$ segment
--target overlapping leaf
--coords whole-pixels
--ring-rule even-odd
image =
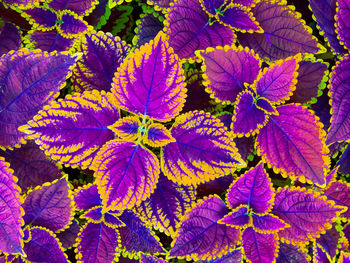
[[[169,130],[163,125],[159,123],[152,123],[148,125],[147,124],[146,129],[145,135],[143,141],[143,142],[151,146],[152,147],[162,147],[171,142],[175,142],[175,140],[172,136]]]
[[[65,85],[65,81],[75,63],[75,59],[67,55],[61,54],[41,52],[31,52],[25,48],[13,53],[11,52],[0,58],[0,83],[2,91],[0,99],[0,132],[2,135],[0,138],[0,145],[6,147],[13,147],[24,139],[24,133],[18,131],[17,128],[27,122],[47,103],[57,97],[59,91],[61,86]]]
[[[271,212],[276,215],[286,223],[290,225],[290,227],[280,231],[279,236],[282,240],[286,240],[294,244],[299,243],[304,244],[318,236],[322,232],[330,228],[332,223],[341,213],[345,211],[346,208],[334,205],[334,202],[320,196],[316,193],[306,189],[293,187],[290,188],[287,187],[281,188],[276,192],[275,200],[275,204]]]
[[[320,49],[319,45],[315,37],[312,36],[311,30],[300,17],[302,16],[293,10],[282,2],[269,0],[267,1],[259,1],[251,10],[256,20],[264,31],[264,33],[256,33],[250,34],[238,33],[238,38],[241,44],[255,50],[261,57],[268,58],[271,60],[283,59],[300,53],[317,53]]]
[[[325,185],[325,174],[328,170],[329,163],[327,155],[328,150],[324,144],[324,131],[321,129],[321,125],[312,113],[307,109],[299,105],[292,104],[277,107],[278,115],[269,116],[269,122],[260,131],[257,138],[256,145],[258,152],[276,171],[280,171],[283,176],[292,176],[292,179],[305,180],[320,185]]]
[[[239,235],[239,230],[222,224],[218,224],[218,222],[228,211],[223,201],[219,197],[214,195],[206,198],[197,202],[196,206],[186,213],[177,231],[176,236],[172,243],[172,247],[169,254],[170,257],[175,257],[198,260],[200,259],[204,260],[206,259],[210,260],[228,253],[233,250],[240,238]]]
[[[153,256],[144,254],[141,254],[140,263],[167,263],[167,261],[163,260]]]
[[[76,220],[73,220],[72,222],[67,229],[64,230],[64,231],[57,234],[56,235],[58,239],[61,243],[63,248],[66,249],[70,248],[76,243],[76,239],[80,231],[80,227]]]
[[[68,38],[75,38],[86,33],[89,28],[88,24],[83,20],[76,14],[73,12],[66,10],[65,10],[61,12],[60,13],[58,17],[59,18],[61,22],[57,25],[57,30],[63,37]]]
[[[73,72],[73,80],[74,84],[73,89],[77,91],[81,91],[94,89],[110,91],[112,81],[114,74],[128,53],[130,47],[123,41],[118,38],[106,33],[100,31],[92,34],[86,34],[80,46],[80,50],[83,54],[80,60],[77,61],[77,65]]]
[[[258,75],[260,70],[261,63],[259,59],[252,50],[225,46],[224,48],[220,47],[216,47],[215,49],[207,49],[206,52],[197,52],[196,54],[203,59],[204,67],[203,65],[204,78],[207,80],[203,83],[207,86],[207,91],[216,99],[223,102],[235,103],[236,100],[239,93],[245,90],[244,83],[252,84]]]
[[[100,147],[110,140],[114,138],[114,133],[106,128],[119,119],[119,110],[113,104],[113,97],[111,93],[99,92],[95,90],[93,91],[88,91],[82,94],[69,95],[64,99],[57,102],[53,102],[47,106],[26,125],[22,126],[20,130],[30,135],[30,137],[36,140],[51,158],[74,167],[79,166],[83,168],[88,168],[93,161]]]
[[[159,121],[168,121],[177,115],[181,110],[185,101],[185,94],[186,92],[182,67],[177,56],[169,46],[164,33],[160,32],[154,40],[138,49],[129,55],[118,69],[113,80],[112,91],[116,98],[117,105],[123,109],[129,111],[146,116]]]
[[[339,172],[343,174],[350,174],[350,144],[347,145],[347,146],[336,165],[337,167],[339,164]]]
[[[279,247],[279,253],[276,262],[281,263],[286,263],[295,262],[306,263],[310,262],[310,259],[305,250],[299,247],[295,246],[291,244],[280,242]]]
[[[0,156],[5,157],[6,160],[11,163],[11,167],[14,171],[14,174],[18,179],[17,185],[18,184],[24,192],[30,187],[35,187],[43,184],[46,182],[51,182],[58,179],[62,176],[60,170],[54,162],[48,159],[44,153],[35,142],[31,140],[26,143],[19,148],[15,148],[14,150],[5,150],[7,151],[0,150]]]
[[[136,33],[135,37],[133,41],[138,47],[145,44],[155,38],[159,31],[163,30],[163,24],[160,20],[158,16],[157,18],[152,12],[151,14],[147,14],[143,16],[142,15],[138,23],[137,21],[137,28],[135,29]]]
[[[154,190],[159,176],[159,163],[157,157],[147,149],[140,145],[130,142],[126,142],[119,140],[113,140],[104,145],[99,152],[94,162],[92,167],[95,171],[96,183],[97,183],[105,209],[122,210],[128,208],[132,208],[148,198]]]
[[[23,223],[22,216],[24,213],[21,207],[22,200],[20,194],[20,190],[16,184],[16,179],[13,175],[13,171],[9,169],[8,163],[5,163],[4,159],[0,156],[0,212],[1,210],[0,219],[0,251],[4,253],[14,254],[17,253],[22,253],[23,237],[23,233],[21,228]]]
[[[89,184],[79,188],[75,191],[74,200],[75,203],[77,208],[80,209],[85,210],[93,208],[93,207],[102,205],[102,200],[99,195],[97,185],[95,184]]]
[[[57,19],[57,14],[50,10],[45,8],[36,7],[31,9],[25,10],[21,13],[22,16],[26,18],[33,27],[36,30],[40,30],[45,31],[53,29],[55,27]]]
[[[14,25],[10,23],[5,22],[2,26],[2,28],[0,24],[0,57],[5,54],[12,50],[17,50],[19,49],[21,45],[22,35],[20,30]]]
[[[176,141],[168,144],[162,148],[161,157],[161,165],[163,173],[169,178],[178,184],[189,185],[196,185],[213,179],[232,172],[236,168],[245,166],[238,153],[234,143],[230,137],[227,130],[219,120],[208,113],[194,111],[182,115],[177,118],[171,130],[172,135]]]
[[[249,209],[247,205],[240,205],[218,222],[221,223],[222,223],[226,225],[234,227],[238,229],[244,228],[251,224],[251,217],[250,217],[248,209]]]
[[[118,256],[119,252],[117,249],[120,245],[120,237],[116,229],[107,226],[102,222],[97,224],[89,222],[82,229],[78,236],[77,255],[78,262],[91,263],[107,263],[112,262]]]
[[[71,223],[74,212],[74,205],[66,177],[50,183],[47,183],[40,187],[37,187],[28,194],[23,204],[24,212],[25,210],[24,220],[27,225],[46,227],[47,228],[54,232],[60,231],[67,227]]]
[[[55,234],[49,230],[44,228],[38,227],[32,227],[30,230],[32,238],[29,242],[25,243],[23,249],[27,256],[26,259],[30,262],[47,262],[68,263],[67,255],[63,251],[61,244],[59,243]],[[23,262],[20,259],[19,262]]]
[[[344,0],[339,0],[335,3],[337,3],[336,18],[335,16],[336,24],[336,31],[339,37],[340,43],[344,45],[349,51],[350,47],[350,24],[349,20],[350,12],[350,6],[348,1]]]
[[[99,2],[95,0],[79,0],[75,1],[65,0],[50,0],[46,2],[48,6],[57,11],[69,10],[73,11],[80,16],[85,16],[91,12],[95,7],[95,5]]]
[[[136,141],[139,135],[139,129],[141,129],[141,123],[138,117],[132,116],[128,116],[119,120],[112,125],[107,128],[111,129],[114,133],[116,133],[120,139],[128,141]]]
[[[119,219],[126,225],[118,229],[121,237],[121,242],[123,251],[133,257],[141,252],[153,254],[158,253],[164,253],[165,251],[159,241],[159,239],[153,232],[135,213],[130,210],[125,210]]]
[[[349,84],[350,76],[350,55],[345,55],[336,65],[333,69],[331,76],[329,89],[330,93],[332,110],[331,109],[332,116],[331,121],[331,125],[328,131],[326,144],[330,144],[337,141],[341,141],[350,139],[350,82]]]
[[[230,252],[223,256],[212,260],[201,260],[195,262],[197,263],[241,263],[243,259],[243,253],[241,248],[238,248]]]
[[[233,182],[227,193],[227,203],[231,208],[235,208],[242,204],[246,205],[254,211],[258,213],[266,213],[270,211],[272,207],[273,203],[274,191],[270,180],[263,167],[262,162],[260,164],[250,170]]]
[[[168,234],[172,234],[176,231],[176,227],[181,221],[182,217],[195,199],[195,189],[191,186],[181,186],[169,180],[163,175],[161,175],[155,190],[153,194],[138,207],[136,208],[138,212],[144,220],[152,223],[155,228],[160,229]]]
[[[350,217],[350,185],[347,183],[343,181],[333,181],[324,191],[324,193],[328,200],[332,200],[336,203],[335,204],[340,206],[344,206],[348,208],[347,211],[341,215],[349,219]]]
[[[234,37],[233,31],[230,28],[220,24],[219,22],[209,23],[209,15],[203,10],[199,1],[193,0],[177,0],[172,6],[167,15],[166,21],[164,22],[166,26],[166,32],[169,37],[169,44],[179,56],[180,59],[193,59],[195,56],[194,52],[197,50],[204,50],[209,47],[232,45]]]
[[[335,259],[338,249],[338,244],[340,243],[340,239],[341,237],[339,232],[335,229],[335,225],[333,225],[331,229],[327,230],[325,234],[321,235],[316,241],[316,245],[319,246],[321,246],[323,250],[327,253],[332,260]]]

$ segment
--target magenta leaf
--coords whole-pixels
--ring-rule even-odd
[[[260,263],[270,263],[274,262],[278,252],[278,243],[279,243],[277,234],[264,234],[256,232],[252,227],[248,227],[243,231],[242,238],[242,247],[243,245],[245,255],[249,262]]]
[[[261,233],[268,234],[272,233],[276,233],[281,230],[289,226],[276,216],[274,215],[268,214],[264,215],[260,215],[253,213],[252,216],[252,224],[255,231]]]
[[[158,258],[153,256],[144,254],[143,253],[141,254],[140,263],[167,263],[167,261]]]
[[[339,141],[348,140],[350,137],[350,116],[349,112],[350,108],[350,86],[349,82],[350,78],[350,72],[349,68],[350,64],[350,55],[346,55],[339,61],[338,61],[331,74],[329,90],[330,90],[331,103],[332,111],[331,109],[332,116],[331,121],[331,125],[328,131],[326,144],[330,144]]]
[[[130,48],[126,43],[118,38],[100,31],[92,34],[86,34],[80,46],[80,51],[83,53],[81,58],[77,61],[77,65],[73,72],[73,76],[72,76],[74,84],[73,89],[80,92],[86,90],[96,89],[100,91],[103,90],[107,91],[110,90],[113,77],[115,72],[122,62],[128,53]]]
[[[164,33],[160,32],[154,40],[137,49],[129,55],[118,69],[113,80],[112,87],[112,91],[116,99],[116,105],[122,109],[160,121],[164,122],[168,121],[177,115],[184,106],[186,90],[182,68],[177,56],[169,46]]]
[[[65,81],[71,70],[71,67],[75,64],[75,59],[67,55],[61,54],[41,52],[32,52],[26,49],[22,49],[14,53],[10,52],[0,58],[0,83],[2,91],[0,99],[0,132],[2,136],[0,138],[0,145],[6,147],[12,147],[21,142],[25,137],[23,133],[17,130],[18,127],[26,123],[47,103],[57,97],[60,89],[65,85]]]
[[[335,182],[331,182],[331,184],[327,186],[326,190],[324,190],[324,195],[328,198],[326,199],[334,201],[336,205],[343,206],[347,207],[349,209],[346,212],[341,215],[349,219],[350,219],[350,186],[348,183],[341,181],[333,181]]]
[[[202,59],[204,63],[203,67],[204,77],[206,80],[204,84],[207,86],[207,91],[216,99],[225,103],[235,103],[238,94],[246,89],[243,83],[253,84],[259,73],[261,63],[259,59],[252,50],[225,46],[224,48],[220,47],[216,47],[216,49],[208,49],[204,52],[196,51],[196,55]]]
[[[75,204],[78,209],[85,210],[93,208],[93,207],[102,205],[102,200],[99,195],[97,185],[95,184],[88,184],[75,190],[74,199]]]
[[[242,249],[240,248],[238,248],[228,253],[227,254],[212,260],[201,260],[195,262],[197,263],[239,263],[243,262],[243,256]]]
[[[325,184],[325,173],[327,173],[329,164],[327,154],[328,150],[324,143],[324,139],[325,135],[321,125],[312,112],[302,106],[293,104],[276,107],[279,115],[269,116],[269,122],[260,131],[257,137],[256,146],[258,150],[258,154],[262,156],[264,161],[266,162],[276,170],[280,171],[283,176],[288,176],[295,180],[305,181],[321,186]]]
[[[64,230],[64,231],[57,234],[56,235],[58,239],[61,243],[63,248],[66,249],[70,248],[76,243],[76,239],[80,231],[80,227],[76,220],[73,220],[72,222],[67,229]]]
[[[74,12],[80,16],[85,16],[89,14],[95,7],[95,5],[99,2],[95,0],[78,0],[74,1],[66,0],[50,0],[46,2],[50,8],[54,9],[56,11],[70,10]]]
[[[338,34],[341,45],[342,43],[349,51],[350,47],[350,24],[349,20],[350,12],[350,6],[348,1],[344,0],[338,0],[337,3],[336,18],[335,16],[336,24],[336,31]]]
[[[69,225],[72,219],[74,213],[72,196],[68,185],[67,178],[62,178],[51,183],[47,183],[40,187],[38,187],[28,193],[23,204],[24,212],[25,210],[24,220],[27,225],[40,226],[45,227],[54,232],[61,231]]]
[[[334,52],[339,53],[344,53],[344,49],[339,42],[336,31],[335,24],[336,26],[335,20],[337,0],[322,0],[324,1],[316,0],[310,0],[310,6],[312,11],[320,30],[320,33],[324,35],[325,39],[329,42],[330,46]]]
[[[293,244],[288,244],[280,242],[279,247],[279,253],[276,262],[281,263],[289,263],[293,262],[304,263],[308,263],[310,262],[310,258],[307,253],[307,250],[301,248],[297,246],[291,245]]]
[[[44,153],[35,142],[31,140],[25,144],[21,145],[21,148],[16,148],[13,150],[8,150],[4,151],[0,149],[0,156],[4,156],[7,161],[11,163],[11,167],[14,171],[14,174],[18,179],[17,185],[18,184],[24,192],[30,187],[34,187],[33,188],[46,182],[51,182],[56,179],[59,179],[62,175],[60,170],[54,162],[48,159]]]
[[[251,11],[259,24],[264,31],[264,33],[255,33],[251,34],[243,33],[238,33],[238,38],[241,44],[255,50],[261,57],[268,58],[271,60],[283,59],[300,53],[317,53],[320,49],[319,45],[316,38],[312,36],[312,31],[299,16],[301,15],[297,13],[288,6],[275,1],[261,1],[252,7]]]
[[[297,71],[299,67],[298,63],[301,58],[299,54],[297,56],[282,60],[279,60],[275,63],[261,72],[258,77],[253,86],[259,96],[266,98],[274,104],[280,104],[284,102],[289,99],[296,87],[294,86],[296,85],[298,72]]]
[[[27,41],[29,46],[40,49],[44,51],[52,52],[53,51],[59,51],[57,52],[67,51],[71,50],[74,46],[76,41],[73,39],[68,39],[61,36],[55,29],[52,30],[43,32],[44,31],[33,30],[28,32],[25,41]]]
[[[161,174],[155,190],[153,194],[136,208],[142,219],[146,222],[151,222],[154,227],[163,231],[168,234],[173,235],[177,228],[176,227],[181,221],[182,216],[185,214],[186,209],[188,209],[195,200],[195,188],[191,186],[181,186],[171,181]]]
[[[279,188],[276,193],[275,200],[275,204],[271,212],[276,215],[291,227],[279,231],[279,237],[282,241],[285,240],[294,244],[305,244],[319,236],[320,233],[331,227],[332,222],[336,220],[345,210],[345,208],[340,206],[336,206],[333,201],[329,201],[321,197],[318,193],[303,188],[293,187],[289,188],[287,187],[283,188]]]
[[[272,207],[273,203],[274,192],[272,184],[269,177],[265,171],[262,162],[255,167],[251,169],[232,183],[228,191],[227,196],[227,202],[230,208],[235,208],[241,205],[248,205],[254,212],[259,213],[266,213],[270,211]]]
[[[25,243],[23,249],[27,256],[26,259],[30,262],[47,262],[68,263],[67,255],[63,251],[62,247],[54,233],[47,229],[39,227],[33,227],[30,229],[32,238],[29,242]]]
[[[3,2],[7,5],[8,5],[20,8],[28,8],[34,5],[37,5],[39,1],[37,0],[4,0]]]
[[[200,2],[196,0],[177,0],[174,4],[167,15],[167,18],[165,22],[166,28],[166,32],[169,37],[169,44],[179,56],[180,59],[188,59],[193,60],[195,57],[194,51],[198,50],[204,50],[209,47],[223,46],[232,44],[234,39],[233,31],[230,28],[220,24],[219,22],[209,23],[209,16],[202,8]]]
[[[77,258],[79,262],[90,263],[108,263],[113,262],[114,259],[119,256],[119,251],[116,250],[120,245],[120,236],[116,230],[112,228],[107,226],[102,222],[97,224],[89,222],[82,229],[78,236],[77,254]]]
[[[220,120],[208,113],[195,111],[186,113],[177,117],[171,131],[172,135],[176,141],[168,144],[162,148],[161,155],[161,165],[163,173],[170,179],[178,184],[189,185],[197,185],[227,174],[232,172],[236,168],[245,166],[238,153],[234,143],[231,138],[227,130],[223,125]]]
[[[126,225],[118,229],[121,237],[121,242],[123,251],[133,257],[141,252],[153,254],[156,253],[164,253],[165,251],[159,241],[159,239],[153,232],[135,213],[130,210],[125,210],[119,219]]]
[[[156,156],[150,151],[141,145],[129,142],[118,140],[112,140],[105,144],[98,153],[92,167],[95,172],[96,181],[102,200],[105,210],[113,209],[114,210],[120,210],[132,208],[148,198],[154,190],[159,176],[159,162]]]
[[[0,159],[0,228],[0,252],[11,254],[19,253],[23,254],[22,250],[23,240],[23,233],[21,228],[23,224],[23,220],[22,217],[24,213],[23,209],[21,207],[22,199],[20,195],[20,190],[16,183],[16,177],[13,176],[13,170],[9,169],[9,164],[5,162],[1,156]]]
[[[57,102],[53,102],[47,106],[26,125],[20,127],[20,130],[26,133],[45,149],[45,153],[53,159],[72,166],[73,167],[81,166],[83,168],[88,168],[93,161],[99,149],[107,142],[114,138],[114,133],[106,128],[119,119],[119,110],[113,104],[113,97],[111,93],[99,92],[95,90],[85,92],[82,94],[68,95],[64,99]]]
[[[198,260],[200,259],[204,260],[206,259],[211,260],[226,254],[234,249],[239,239],[239,230],[223,224],[219,224],[218,222],[228,211],[224,203],[218,196],[214,195],[206,198],[197,202],[196,206],[186,213],[176,233],[175,238],[172,243],[172,247],[169,254],[169,257],[174,257]]]
[[[234,227],[238,229],[240,229],[248,226],[251,222],[247,205],[240,205],[218,222],[221,223],[226,224],[226,225]]]
[[[5,22],[2,26],[2,28],[0,24],[0,57],[5,54],[12,50],[18,50],[21,46],[22,35],[20,30],[14,25],[10,23]]]
[[[318,96],[319,87],[323,88],[322,85],[325,85],[327,78],[328,73],[327,68],[328,68],[327,64],[315,59],[311,59],[310,61],[306,60],[299,62],[299,66],[298,73],[296,88],[291,97],[289,102],[300,103],[307,103],[313,98]]]
[[[255,99],[253,94],[248,91],[244,91],[238,95],[235,105],[234,113],[232,117],[232,121],[231,128],[232,132],[239,137],[253,135],[259,131],[262,127],[266,125],[268,118],[264,110],[258,108],[255,103]]]

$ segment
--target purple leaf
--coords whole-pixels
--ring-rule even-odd
[[[62,177],[61,171],[53,161],[49,160],[44,153],[35,142],[31,140],[25,144],[21,145],[21,148],[16,148],[12,151],[8,150],[4,151],[0,150],[0,156],[4,156],[7,161],[11,163],[11,167],[14,171],[14,174],[18,179],[17,185],[18,184],[24,192],[31,187],[33,188],[46,182],[51,182]]]
[[[238,30],[242,32],[250,32],[248,33],[257,32],[262,32],[262,30],[258,23],[255,20],[252,13],[249,10],[249,9],[241,5],[237,5],[236,3],[233,3],[228,6],[221,12],[223,13],[216,16],[219,22],[226,26],[227,26],[235,30]]]
[[[32,238],[28,243],[24,243],[23,249],[27,256],[28,257],[24,258],[30,262],[48,262],[67,263],[69,262],[66,255],[63,251],[63,249],[56,236],[54,233],[47,229],[39,227],[33,227],[30,229]]]
[[[325,232],[327,233],[321,235],[316,241],[317,245],[320,245],[324,250],[330,257],[333,261],[333,258],[335,261],[335,257],[338,251],[338,245],[340,242],[341,237],[339,232],[335,229],[335,226],[331,226],[333,227]]]
[[[315,243],[314,243],[312,247],[313,261],[319,263],[330,263],[330,262],[326,253],[320,246]]]
[[[228,211],[224,203],[218,196],[214,195],[206,198],[197,202],[196,206],[190,210],[185,214],[173,241],[171,251],[170,249],[169,257],[174,257],[198,260],[200,259],[204,260],[206,259],[210,260],[228,253],[234,249],[239,239],[239,230],[222,224],[218,224],[218,222]]]
[[[248,156],[252,154],[253,154],[254,148],[254,144],[255,138],[253,137],[245,137],[239,138],[237,137],[233,139],[238,149],[238,151],[242,157],[243,160],[247,160]]]
[[[247,205],[240,205],[218,222],[238,229],[244,228],[251,224],[251,218],[248,213],[249,213]]]
[[[30,46],[34,48],[41,49],[41,50],[50,52],[55,51],[61,52],[64,51],[69,51],[73,49],[76,41],[73,39],[67,39],[63,37],[54,29],[54,30],[44,32],[35,30],[29,31],[26,37],[29,45]]]
[[[338,0],[337,3],[336,16],[335,18],[336,22],[335,27],[336,25],[336,31],[338,34],[340,43],[344,45],[349,51],[350,47],[350,24],[349,20],[350,12],[350,5],[348,1],[346,0]]]
[[[275,200],[275,204],[271,212],[276,215],[291,227],[279,231],[279,237],[282,241],[287,239],[287,242],[292,242],[292,244],[305,244],[312,240],[325,230],[331,227],[331,223],[337,219],[340,214],[344,212],[344,207],[335,206],[333,201],[329,201],[322,197],[316,192],[302,188],[294,187],[279,188],[276,193]]]
[[[150,151],[141,145],[119,140],[113,140],[104,145],[99,152],[92,166],[95,171],[96,183],[102,198],[102,202],[104,206],[104,210],[120,210],[132,208],[148,198],[154,190],[159,176],[159,163],[157,157]]]
[[[10,23],[5,22],[1,28],[0,26],[0,57],[5,54],[11,51],[12,50],[18,50],[21,46],[21,42],[22,38],[21,31],[14,25]]]
[[[64,249],[68,249],[70,248],[76,243],[76,239],[80,231],[80,227],[76,220],[73,220],[69,227],[62,232],[56,234],[57,237],[62,244],[62,246]]]
[[[276,108],[273,106],[269,100],[262,97],[261,97],[256,100],[256,106],[257,108],[262,110],[266,112],[264,113],[271,114],[277,114]]]
[[[242,249],[240,248],[238,248],[228,253],[227,254],[212,260],[201,260],[195,262],[197,263],[239,263],[243,262],[243,256]]]
[[[148,0],[147,3],[149,5],[154,5],[154,9],[157,11],[167,12],[167,9],[169,9],[171,4],[175,1],[171,0]]]
[[[281,230],[290,226],[274,215],[269,214],[263,215],[258,215],[254,213],[252,215],[252,221],[253,227],[256,232],[267,234],[276,233]]]
[[[241,205],[246,205],[250,208],[255,212],[260,213],[266,213],[270,211],[272,207],[273,203],[274,192],[272,184],[269,177],[265,171],[262,162],[255,167],[250,170],[233,182],[230,187],[227,194],[227,202],[230,208],[235,208]]]
[[[152,13],[150,14],[146,14],[140,18],[139,23],[137,23],[137,28],[135,29],[136,33],[135,40],[137,48],[138,47],[147,43],[153,39],[155,38],[158,33],[158,32],[162,30],[164,26],[163,24],[158,17],[157,17]],[[164,0],[166,1],[159,1],[162,2],[168,2],[168,0]]]
[[[165,22],[166,28],[166,32],[169,37],[169,44],[179,56],[180,59],[189,59],[191,62],[195,57],[194,51],[201,50],[211,47],[230,45],[233,43],[234,37],[233,31],[230,28],[220,24],[219,22],[209,23],[209,16],[202,8],[200,2],[196,0],[177,0],[174,4],[167,15],[167,18]]]
[[[300,13],[297,13],[288,6],[278,2],[262,1],[253,6],[251,10],[256,20],[264,31],[264,33],[255,33],[251,34],[243,33],[238,33],[238,38],[241,44],[255,50],[261,57],[273,60],[283,59],[300,53],[316,53],[320,50],[320,46],[318,43],[316,38],[311,35],[312,31],[300,17]]]
[[[279,60],[275,63],[261,72],[258,77],[253,86],[253,87],[258,95],[267,99],[273,103],[271,104],[280,104],[284,102],[289,99],[296,87],[298,72],[299,65],[298,63],[301,59],[300,53],[299,55],[282,60]]]
[[[141,253],[140,263],[167,263],[167,261],[158,258],[150,255],[142,254]]]
[[[168,234],[173,235],[176,230],[176,226],[181,222],[181,219],[185,212],[192,204],[195,200],[195,188],[191,186],[181,186],[169,180],[163,175],[161,175],[155,190],[153,194],[139,206],[136,209],[145,222],[150,222],[155,228],[163,231]]]
[[[0,135],[0,145],[7,147],[12,147],[23,141],[25,135],[16,128],[26,123],[46,104],[50,101],[56,98],[61,87],[65,86],[65,81],[71,70],[71,68],[75,62],[75,59],[67,55],[61,54],[41,52],[37,51],[31,52],[26,49],[22,49],[16,52],[11,52],[5,55],[0,58],[0,84],[2,92],[0,99]]]
[[[276,257],[278,253],[278,243],[279,243],[277,234],[264,234],[253,231],[255,230],[251,227],[247,227],[244,231],[242,235],[242,247],[243,245],[245,255],[249,262],[260,263],[268,263],[275,262]]]
[[[65,38],[76,38],[80,36],[80,35],[84,35],[89,28],[89,27],[86,21],[82,20],[82,18],[78,17],[78,15],[73,12],[67,10],[60,12],[59,18],[61,22],[59,23],[57,27],[57,31]]]
[[[112,213],[105,213],[104,216],[104,222],[106,225],[114,228],[119,227],[125,226],[125,224],[119,219],[118,219],[117,215],[116,215]],[[119,217],[119,214],[118,215]]]
[[[164,33],[160,32],[154,40],[131,53],[129,55],[118,69],[113,80],[112,87],[112,91],[116,98],[116,105],[125,110],[138,114],[140,114],[159,121],[165,122],[170,120],[180,112],[184,104],[186,91],[183,73],[180,62],[178,60],[177,56],[169,46]]]
[[[77,15],[81,16],[85,16],[92,12],[92,11],[95,7],[95,5],[99,2],[95,0],[78,0],[74,1],[66,0],[50,0],[45,3],[49,5],[48,6],[56,11],[70,10],[75,12]]]
[[[350,55],[345,55],[336,65],[333,69],[330,79],[330,86],[329,88],[331,100],[331,109],[332,116],[331,121],[331,125],[328,131],[327,139],[326,143],[329,144],[339,141],[348,140],[350,137],[350,95]]]
[[[101,222],[103,217],[102,210],[102,206],[97,207],[93,208],[92,208],[86,212],[80,217],[86,219],[87,219],[88,222],[99,223]]]
[[[118,37],[114,37],[101,31],[91,34],[86,34],[80,46],[80,50],[83,54],[81,58],[77,62],[77,66],[73,71],[73,89],[80,92],[86,90],[96,89],[100,91],[103,90],[107,91],[110,90],[113,77],[118,67],[119,67],[129,51],[130,47]]]
[[[341,254],[338,262],[341,263],[350,263],[350,253],[348,252],[341,251]]]
[[[93,161],[99,149],[107,142],[114,138],[114,133],[106,128],[119,119],[119,110],[113,104],[113,97],[111,93],[99,92],[94,90],[85,92],[83,94],[67,95],[64,99],[57,102],[52,102],[49,106],[45,106],[43,110],[25,125],[20,127],[20,130],[26,133],[45,149],[45,153],[53,159],[74,167],[80,166],[84,169],[89,167]]]
[[[231,1],[223,0],[200,0],[201,5],[203,10],[211,17],[213,17],[218,14],[219,10],[222,11],[225,9],[230,2]]]
[[[30,8],[30,7],[38,5],[39,1],[37,0],[5,0],[1,2],[5,3],[7,5],[13,6],[19,8]]]
[[[35,8],[24,10],[22,11],[21,15],[26,18],[35,30],[39,30],[46,31],[54,29],[55,25],[56,25],[57,17],[56,13],[55,13],[49,9],[48,9],[41,7],[33,7]]]
[[[97,185],[95,184],[88,184],[75,190],[74,199],[76,206],[79,209],[85,210],[90,209],[96,206],[102,205],[102,200],[99,195]]]
[[[127,253],[131,256],[135,256],[138,252],[151,253],[149,254],[160,253],[164,253],[165,251],[159,241],[159,239],[153,232],[135,213],[130,210],[125,210],[119,218],[126,226],[119,228],[119,229],[123,251]]]
[[[110,227],[106,226],[103,222],[96,224],[89,222],[82,229],[78,236],[77,256],[78,262],[91,263],[108,263],[113,262],[115,258],[118,258],[120,252],[116,250],[120,245],[120,236],[116,230]]]
[[[316,103],[314,104],[312,104],[311,108],[320,120],[323,125],[325,130],[329,129],[331,116],[330,111],[331,107],[329,103],[329,97],[327,93],[328,92],[323,92],[323,94],[319,97],[318,98]]]
[[[339,53],[344,53],[345,51],[337,39],[337,35],[335,26],[335,22],[336,8],[337,0],[310,0],[310,6],[312,10],[313,14],[316,19],[317,24],[319,28],[321,35],[324,35],[325,39],[329,42],[330,46],[334,52]]]
[[[139,129],[140,129],[142,124],[141,123],[138,117],[134,116],[127,116],[117,121],[112,125],[108,127],[111,130],[121,139],[127,141],[137,141],[139,133]]]
[[[234,134],[239,137],[253,135],[259,131],[263,126],[265,126],[268,121],[268,115],[262,110],[258,108],[255,104],[255,99],[253,94],[248,91],[244,91],[238,95],[235,105],[234,113],[232,117],[231,129]]]
[[[9,165],[1,156],[0,159],[0,228],[0,251],[4,253],[12,254],[19,253],[23,254],[22,250],[23,240],[22,242],[23,234],[21,227],[24,223],[22,217],[24,213],[23,209],[21,207],[22,199],[20,195],[20,190],[16,183],[17,178],[13,176],[13,170],[9,169]]]
[[[28,193],[23,206],[25,213],[23,219],[27,225],[40,226],[45,227],[55,232],[61,231],[69,225],[74,214],[73,199],[68,185],[67,178],[63,178],[51,183],[47,183],[40,187],[38,187]]]
[[[317,185],[322,186],[325,182],[325,174],[328,171],[329,161],[327,154],[328,150],[324,143],[324,139],[325,135],[321,125],[312,112],[305,107],[295,104],[291,104],[277,107],[278,116],[269,116],[269,122],[261,129],[256,141],[256,146],[258,150],[258,154],[262,156],[263,160],[284,176],[288,176],[293,180],[297,179],[303,182],[315,183]]]
[[[279,247],[279,253],[276,262],[281,263],[289,263],[293,262],[304,263],[309,263],[311,258],[310,257],[305,250],[305,249],[295,246],[291,244],[287,244],[280,242]]]
[[[324,189],[324,195],[328,198],[326,199],[334,201],[336,205],[340,206],[344,206],[348,208],[346,212],[342,214],[342,217],[346,217],[346,218],[350,219],[350,184],[342,181],[335,181],[328,185],[326,189],[325,191]]]
[[[350,174],[350,144],[347,145],[347,146],[336,165],[337,167],[339,164],[339,172],[343,174]]]
[[[216,47],[216,49],[208,49],[204,52],[199,51],[195,53],[204,61],[203,69],[205,81],[205,84],[209,93],[216,99],[224,103],[235,103],[238,94],[246,89],[244,83],[252,84],[258,75],[260,70],[261,63],[259,59],[252,50],[225,46],[224,48],[220,47]]]
[[[219,119],[212,116],[208,113],[195,111],[186,113],[177,117],[171,131],[172,135],[176,141],[168,144],[161,149],[161,165],[163,173],[170,179],[178,184],[189,185],[197,185],[200,183],[206,182],[232,172],[237,168],[246,166],[238,154],[234,143],[230,137],[228,132]]]
[[[144,143],[149,145],[152,147],[162,147],[171,142],[175,142],[175,140],[172,136],[169,130],[163,125],[159,123],[151,123],[146,126],[146,132],[144,137],[143,140]]]
[[[326,63],[321,62],[321,60],[311,59],[309,62],[308,60],[299,62],[298,76],[297,79],[296,89],[288,102],[301,103],[305,103],[309,102],[312,98],[316,98],[318,95],[319,87],[323,88],[322,85],[324,86],[328,78],[328,73],[327,69],[328,67]]]

